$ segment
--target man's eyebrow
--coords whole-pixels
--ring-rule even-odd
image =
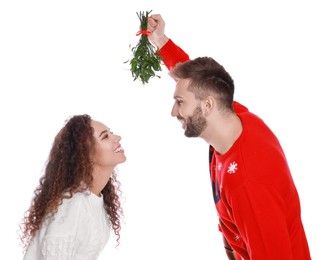
[[[177,99],[182,99],[183,97],[176,95],[172,98]]]

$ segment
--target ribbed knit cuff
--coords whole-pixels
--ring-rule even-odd
[[[179,62],[184,62],[188,60],[189,60],[189,56],[178,46],[174,44],[174,43],[170,38],[165,45],[160,49],[158,50],[158,54],[161,56],[164,63],[169,70],[170,70]]]

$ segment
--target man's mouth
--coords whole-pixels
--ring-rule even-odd
[[[182,124],[182,128],[185,129],[186,125],[186,123],[184,119],[182,118],[178,118],[178,121]]]

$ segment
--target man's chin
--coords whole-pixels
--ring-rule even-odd
[[[185,131],[184,134],[186,137],[191,138],[199,137],[200,135],[201,134],[193,133],[192,133]]]

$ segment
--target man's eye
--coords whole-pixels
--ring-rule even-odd
[[[105,134],[103,137],[103,139],[107,139],[109,137],[108,134]]]

